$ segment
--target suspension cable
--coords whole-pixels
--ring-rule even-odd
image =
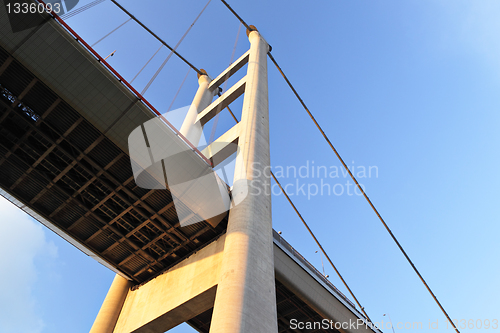
[[[364,314],[366,318],[369,322],[372,322],[368,315],[348,285],[324,249],[319,241],[294,204],[272,171],[271,170],[271,175],[274,180],[277,184],[296,213],[307,229],[310,234],[313,238],[317,245],[325,256],[349,292]]]
[[[167,110],[168,113],[171,109],[175,101],[183,86],[191,70],[189,67],[185,77],[184,78],[173,99]]]
[[[170,58],[172,56],[173,52],[170,52],[166,59],[160,66],[153,76],[149,81],[145,87],[141,92],[141,95],[144,95],[150,87],[162,70]]]
[[[202,72],[196,67],[186,59],[182,56],[173,48],[157,35],[145,25],[134,16],[122,6],[115,0],[110,0],[118,7],[130,17],[143,28],[159,41],[175,54],[178,57],[189,66],[199,74],[204,76],[204,73]]]
[[[333,145],[330,140],[308,108],[280,67],[272,55],[268,53],[270,58],[277,68],[299,101],[327,142],[328,144],[350,176],[360,190],[364,197],[383,225],[404,256],[407,260],[426,288],[433,298],[448,320],[452,325],[457,333],[460,333],[452,320],[431,289],[428,285],[423,277],[410,258],[385,221],[353,174],[344,161],[339,153]]]
[[[66,20],[89,9],[105,1],[106,0],[96,0],[84,6],[78,8],[65,14],[60,17],[61,19]]]
[[[249,31],[255,30],[253,29],[239,16],[225,0],[221,0],[223,3],[232,13],[246,28]]]
[[[290,198],[272,171],[271,170],[271,175],[274,180],[277,184],[296,213],[308,231],[315,241],[318,246],[329,262],[341,280],[344,285],[351,295],[364,314],[366,318],[369,322],[372,322],[370,318],[364,309],[364,308],[360,303],[347,283],[328,255],[315,235]],[[239,122],[236,118],[232,111],[231,111],[228,106],[228,110],[236,122],[237,123]]]
[[[93,44],[90,46],[93,47],[99,43],[103,40],[108,37],[116,31],[127,23],[133,19],[130,18],[128,19],[120,25],[104,36]]]
[[[173,49],[169,54],[162,64],[158,69],[146,86],[141,93],[143,96],[155,80],[169,60],[174,53],[176,53],[176,50],[190,31],[194,25],[203,13],[211,1],[212,0],[208,0],[208,1],[201,11],[190,26],[188,28],[184,34],[180,39]]]
[[[153,55],[139,71],[130,82],[131,84],[140,74],[147,66],[153,59],[159,51],[160,51],[163,46],[163,44],[162,44]]]

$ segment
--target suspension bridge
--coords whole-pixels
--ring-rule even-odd
[[[273,55],[270,44],[256,27],[250,25],[225,1],[221,1],[240,22],[249,39],[249,50],[235,60],[234,51],[229,67],[214,78],[178,51],[179,46],[208,6],[208,2],[176,45],[167,43],[118,2],[111,0],[129,18],[90,46],[65,20],[100,5],[104,0],[98,0],[59,16],[42,1],[26,2],[42,6],[45,10],[29,16],[8,15],[7,9],[1,8],[0,47],[0,194],[76,247],[117,274],[92,329],[93,333],[124,332],[164,332],[184,322],[201,332],[337,332],[380,331],[373,325],[367,312],[338,270],[306,221],[273,174],[255,176],[249,165],[270,166],[268,109],[267,62],[276,67],[287,84],[392,238],[448,320],[454,325],[443,307],[342,158]],[[272,179],[276,182],[348,292],[347,297],[272,228],[270,194],[254,195],[245,192],[248,181],[266,192]],[[174,127],[144,96],[171,57],[179,59],[198,75],[199,87],[181,128]],[[221,195],[231,197],[233,204],[217,214],[205,212],[203,206],[214,206],[209,194],[195,200],[185,192],[202,192],[191,183],[181,196],[163,157],[154,156],[154,145],[170,145],[187,156],[173,168],[191,173],[186,177],[193,181],[199,174],[216,167],[237,152],[233,184],[219,187]],[[129,82],[108,63],[109,56],[99,54],[93,48],[132,20],[160,43],[160,47]],[[151,163],[163,161],[161,172],[149,174],[155,186],[141,186],[134,168],[134,151],[131,147],[130,134],[141,127],[145,138],[144,151],[150,151]],[[162,48],[168,48],[170,54],[140,93],[132,83]],[[215,139],[218,115],[227,111],[234,120],[234,126]],[[162,142],[147,141],[150,133],[145,124],[161,118]],[[207,148],[199,149],[200,131],[211,119],[213,126]],[[291,322],[320,322],[325,319],[332,321],[331,327],[292,328]],[[242,111],[234,114],[232,103],[243,95]],[[234,75],[242,78],[228,88],[227,81]],[[207,188],[212,184],[207,181],[201,186]],[[13,26],[24,27],[15,32]]]

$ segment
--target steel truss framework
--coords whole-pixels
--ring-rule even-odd
[[[31,208],[48,221],[64,231],[137,283],[142,283],[171,267],[193,252],[201,248],[222,234],[227,226],[226,220],[214,228],[205,221],[181,228],[171,195],[168,190],[147,190],[137,187],[134,181],[128,155],[94,127],[63,99],[56,94],[2,48],[0,48],[0,186],[25,205]]]

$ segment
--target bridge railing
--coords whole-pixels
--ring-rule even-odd
[[[147,100],[125,79],[96,51],[63,20],[58,14],[53,11],[47,11],[47,14],[51,15],[60,25],[68,33],[82,46],[92,55],[96,58],[96,60],[109,70],[118,80],[122,84],[155,115],[161,118],[166,125],[183,141],[204,161],[210,166],[212,166],[211,161],[206,158],[199,150],[196,146],[195,146],[176,129],[170,122],[166,120],[164,116]],[[43,5],[47,7],[43,0],[34,0]]]
[[[278,243],[283,247],[299,261],[305,266],[309,269],[323,282],[327,285],[354,308],[356,308],[354,303],[351,301],[339,290],[320,272],[306,259],[297,251],[273,229],[273,233],[274,241]]]

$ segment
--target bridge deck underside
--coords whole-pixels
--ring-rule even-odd
[[[305,329],[297,330],[293,324],[292,320],[303,323],[321,323],[324,318],[304,302],[284,285],[277,280],[276,281],[276,292],[278,319],[278,333],[285,333],[306,332],[311,333],[316,332],[339,333],[339,331],[334,328],[317,327],[312,329]],[[213,309],[213,308],[188,321],[187,323],[198,331],[204,333],[209,333],[210,325]]]
[[[7,197],[29,208],[42,223],[55,226],[78,242],[77,246],[87,248],[103,261],[137,283],[144,282],[177,263],[194,251],[204,246],[224,232],[228,221],[223,221],[215,229],[206,221],[180,228],[178,215],[194,214],[182,206],[182,212],[177,211],[168,190],[148,190],[137,187],[134,181],[128,155],[78,113],[73,107],[50,89],[0,46],[0,186]]]

